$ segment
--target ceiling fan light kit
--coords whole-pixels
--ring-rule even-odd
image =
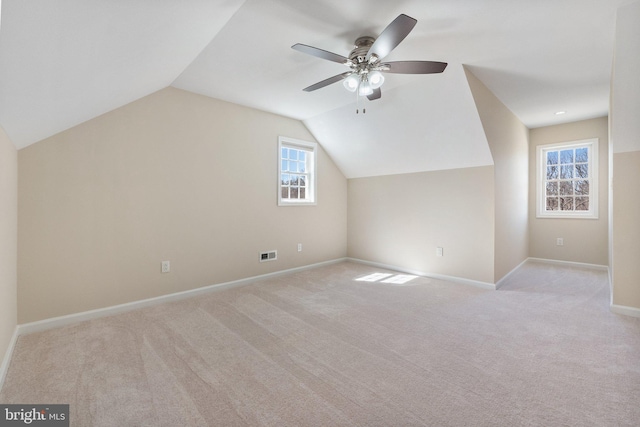
[[[384,82],[385,79],[383,75],[380,71],[374,71],[370,73],[369,74],[368,79],[371,86],[374,89],[381,87]]]
[[[352,74],[350,75],[344,79],[343,84],[346,89],[351,92],[355,92],[358,88],[360,81],[359,76],[355,75],[356,74]]]
[[[307,45],[299,44],[292,45],[293,49],[319,58],[342,64],[350,68],[350,71],[326,79],[304,89],[308,93],[342,80],[344,86],[348,91],[356,93],[356,104],[359,97],[366,97],[371,101],[381,98],[381,87],[385,80],[383,72],[402,74],[427,74],[442,73],[446,67],[448,63],[429,61],[407,61],[381,62],[412,30],[418,21],[402,13],[385,28],[377,38],[367,36],[358,38],[348,58],[340,55]]]

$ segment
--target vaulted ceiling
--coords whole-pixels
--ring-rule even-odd
[[[463,70],[464,64],[529,128],[607,115],[616,9],[628,0],[400,0],[393,2],[378,0],[311,0],[2,0],[0,35],[0,123],[18,149],[169,86],[302,120],[348,177],[366,176],[491,164],[491,157]],[[344,66],[293,51],[290,46],[299,42],[347,56],[357,36],[378,34],[401,12],[419,20],[410,35],[386,59],[391,60],[432,60],[450,63],[444,73],[431,75],[387,75],[381,100],[365,101],[366,114],[356,114],[355,96],[338,83],[308,94],[300,89],[347,70]]]

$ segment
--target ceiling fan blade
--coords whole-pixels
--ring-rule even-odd
[[[444,71],[448,64],[443,62],[427,61],[399,61],[395,62],[389,62],[381,65],[382,70],[389,73],[412,74],[424,74],[441,73]]]
[[[372,101],[381,98],[381,89],[379,88],[375,89],[374,89],[372,94],[368,95],[367,96],[368,99]]]
[[[380,34],[367,53],[366,60],[369,61],[371,56],[374,55],[378,58],[381,59],[387,56],[393,49],[399,45],[412,30],[418,21],[404,14],[401,14],[385,28],[381,34]]]
[[[298,43],[292,46],[292,49],[314,56],[323,59],[343,64],[345,64],[349,61],[346,57],[324,50],[310,46]]]
[[[353,73],[350,71],[329,78],[312,85],[302,90],[307,92],[311,92],[329,85],[342,80]]]

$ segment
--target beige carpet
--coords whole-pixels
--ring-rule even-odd
[[[488,291],[421,277],[402,285],[354,280],[383,270],[353,263],[341,263],[182,301],[20,337],[0,397],[1,403],[70,403],[72,426],[423,426],[640,426],[640,320],[609,313],[607,273],[539,264],[524,265],[499,291]]]

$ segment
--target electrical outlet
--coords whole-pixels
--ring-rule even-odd
[[[298,243],[297,246],[297,251],[300,252],[302,251],[302,243]]]
[[[161,272],[164,273],[169,273],[170,271],[170,261],[162,261],[161,266]]]
[[[557,246],[563,246],[564,242],[563,243],[563,238],[557,238],[557,243],[556,241]]]
[[[436,256],[442,257],[443,255],[443,248],[441,247],[437,247],[436,250]]]

